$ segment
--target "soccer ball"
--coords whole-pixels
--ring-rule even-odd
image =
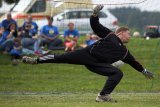
[[[146,40],[149,40],[150,38],[151,37],[146,37]]]

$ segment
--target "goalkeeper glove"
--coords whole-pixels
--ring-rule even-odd
[[[154,78],[154,74],[151,72],[145,69],[142,71],[142,74],[148,79],[153,79]]]
[[[102,5],[97,5],[93,10],[93,15],[96,16],[98,15],[96,14],[98,14],[100,10],[102,10],[104,6]]]

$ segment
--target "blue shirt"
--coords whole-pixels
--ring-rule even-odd
[[[79,33],[78,30],[74,29],[75,30],[69,30],[69,29],[64,32],[64,37],[68,37],[66,36],[71,37],[75,38],[73,37],[79,37]]]
[[[11,31],[7,30],[6,31],[5,30],[0,38],[0,45],[5,41],[7,40],[7,36],[11,33],[9,32]],[[17,32],[15,32],[14,34],[13,32],[13,37],[17,37]]]
[[[9,35],[10,31],[7,30],[6,32],[5,30],[0,38],[0,45],[6,40],[8,35]]]
[[[2,25],[0,22],[0,27],[1,29]]]
[[[30,36],[35,36],[33,35],[37,34],[38,30],[38,25],[34,22],[32,20],[31,24],[32,26],[30,31],[28,32],[32,35]],[[28,22],[24,22],[22,28],[24,29],[26,25]]]
[[[86,42],[87,46],[89,46],[95,43],[97,41],[95,40],[87,40]]]
[[[45,35],[49,37],[53,37],[58,35],[59,33],[58,28],[56,26],[52,26],[46,25],[41,29],[41,34]]]
[[[16,27],[17,28],[18,28],[17,23],[16,21],[12,19],[10,20],[5,19],[5,20],[2,21],[2,28],[3,26],[5,30],[7,30],[9,26],[10,23],[15,23]]]

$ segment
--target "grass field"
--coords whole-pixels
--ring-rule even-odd
[[[107,78],[90,72],[83,66],[63,64],[54,64],[32,65],[26,65],[21,63],[17,66],[13,66],[10,62],[9,56],[5,55],[0,55],[0,106],[3,107],[32,107],[39,107],[43,106],[52,107],[61,107],[65,106],[70,107],[93,107],[102,106],[115,107],[113,106],[120,107],[126,107],[130,106],[137,107],[159,107],[160,103],[160,94],[149,94],[150,93],[160,93],[160,74],[159,70],[160,58],[160,43],[159,45],[160,40],[158,39],[149,40],[149,41],[142,39],[132,39],[130,43],[127,46],[136,58],[148,69],[152,71],[155,75],[155,79],[151,80],[146,80],[144,76],[140,73],[136,71],[128,65],[125,65],[121,68],[124,73],[124,77],[120,83],[116,88],[114,92],[113,97],[117,99],[120,102],[117,104],[96,103],[95,98],[97,94],[101,89],[106,79]],[[140,93],[138,94],[128,94],[130,93]],[[144,92],[148,94],[139,94]],[[52,94],[46,94],[50,92]],[[37,93],[33,95],[32,93]],[[27,95],[24,93],[28,93]]]
[[[5,95],[1,95],[0,98],[0,106],[3,107],[159,107],[160,103],[160,94],[113,94],[113,97],[117,99],[118,101],[118,103],[99,103],[95,102],[95,100],[96,94],[55,94],[51,95],[9,95],[11,96]]]

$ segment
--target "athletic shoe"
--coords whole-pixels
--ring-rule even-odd
[[[93,15],[97,15],[98,14],[100,10],[102,10],[104,6],[102,5],[97,5],[93,10]]]
[[[113,99],[108,95],[102,95],[98,94],[98,96],[96,98],[96,102],[112,102],[116,103],[117,101]]]
[[[37,57],[31,58],[33,57],[23,56],[22,61],[23,63],[32,64],[37,64],[37,60],[38,58]]]

